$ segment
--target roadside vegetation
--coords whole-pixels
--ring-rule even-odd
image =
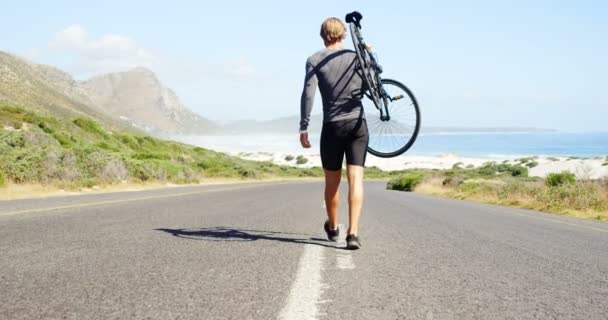
[[[11,105],[0,105],[0,187],[9,184],[36,184],[51,185],[64,189],[90,188],[94,186],[132,182],[167,182],[179,184],[194,183],[204,179],[218,178],[239,179],[262,179],[300,177],[319,177],[323,174],[321,168],[298,168],[276,165],[269,162],[247,161],[221,153],[180,143],[162,140],[148,136],[108,130],[89,118],[58,118],[28,111]]]
[[[525,161],[518,161],[514,164],[489,162],[479,167],[473,168],[462,168],[456,165],[450,170],[407,170],[392,178],[387,184],[387,189],[425,193],[459,199],[464,199],[523,208],[600,220],[608,221],[608,179],[596,180],[577,180],[573,173],[567,172],[549,174],[545,179],[536,177],[528,177],[528,168],[524,165],[535,162],[532,158]]]

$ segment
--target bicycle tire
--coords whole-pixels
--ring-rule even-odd
[[[366,115],[368,126],[368,131],[370,136],[367,151],[375,156],[385,158],[396,157],[406,152],[414,143],[418,136],[421,124],[421,117],[418,103],[411,90],[401,83],[395,80],[389,79],[381,79],[383,94],[390,96],[386,97],[391,100],[391,105],[387,106],[391,112],[391,119],[384,121],[380,119],[380,113],[378,109],[374,108],[374,113],[367,110]],[[406,95],[409,101],[405,106],[397,110],[393,103],[394,102],[405,98]],[[393,93],[393,97],[390,97],[393,87],[401,90],[404,94],[403,98],[394,99],[399,96]],[[389,144],[384,137],[395,137],[401,136],[405,137],[399,140],[404,142],[395,142],[393,141]],[[406,112],[416,118],[406,124],[407,117],[401,116],[403,113],[398,112]],[[411,128],[411,130],[402,130],[399,128]]]

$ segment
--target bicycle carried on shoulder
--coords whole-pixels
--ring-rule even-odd
[[[420,130],[420,113],[418,103],[411,91],[403,84],[395,80],[381,78],[382,70],[370,48],[365,42],[361,33],[361,25],[362,15],[356,11],[346,15],[345,19],[349,26],[358,62],[358,68],[366,86],[365,95],[368,105],[371,101],[379,116],[367,116],[369,135],[368,152],[376,156],[387,158],[400,155],[407,151],[414,143]],[[365,106],[366,99],[364,99],[364,109],[371,109]]]

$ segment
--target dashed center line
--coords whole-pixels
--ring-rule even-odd
[[[319,313],[319,307],[322,290],[322,266],[324,247],[312,244],[308,244],[304,246],[304,251],[299,262],[296,278],[291,288],[287,303],[279,315],[279,320],[314,320],[318,319]]]

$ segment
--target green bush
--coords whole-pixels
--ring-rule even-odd
[[[477,194],[481,194],[485,193],[490,192],[492,191],[492,187],[490,185],[478,182],[466,182],[461,184],[455,189],[458,193],[462,195],[471,196]]]
[[[387,189],[394,190],[405,191],[409,192],[413,191],[418,184],[423,180],[423,175],[418,173],[407,173],[397,177],[390,180],[387,184]]]
[[[75,142],[73,138],[62,132],[54,132],[50,135],[54,138],[59,142],[61,146],[68,147],[72,146],[74,142]]]
[[[486,176],[495,176],[498,171],[498,167],[494,164],[484,164],[476,170],[479,175]]]
[[[462,169],[462,166],[465,165],[461,162],[456,162],[458,163],[453,164],[452,169]]]
[[[136,153],[131,156],[133,159],[144,160],[154,159],[161,160],[170,160],[171,158],[168,154],[154,153]]]
[[[559,173],[551,173],[546,177],[545,184],[550,187],[555,187],[560,186],[566,184],[574,184],[576,181],[576,177],[573,173],[566,171]]]
[[[503,162],[496,167],[498,172],[502,173],[505,172],[509,172],[513,166],[507,163]]]
[[[547,160],[549,160],[553,162],[559,161],[559,159],[555,157],[548,157]]]
[[[44,151],[40,149],[38,150],[34,150],[27,148],[20,149],[15,149],[10,153],[2,155],[2,163],[0,163],[1,169],[8,179],[17,183],[36,182],[40,181],[41,173],[42,169],[41,165],[44,158]]]
[[[4,133],[0,132],[0,145],[4,144],[5,145],[11,148],[21,148],[25,147],[26,143],[25,137],[23,132],[8,132]]]
[[[590,183],[566,183],[553,187],[544,188],[543,192],[538,192],[536,195],[536,200],[544,205],[549,210],[553,210],[559,212],[563,212],[564,209],[605,211],[608,207],[608,204],[602,195],[600,189]]]
[[[112,145],[105,141],[102,141],[97,143],[94,145],[102,149],[114,152],[120,152],[120,149],[115,146]]]
[[[97,183],[97,180],[94,178],[86,178],[81,181],[80,182],[81,186],[86,188],[90,188],[94,187]]]
[[[299,155],[296,159],[296,164],[300,165],[303,164],[307,163],[308,161],[309,160],[305,157],[301,155]]]
[[[0,170],[0,187],[1,187],[5,186],[6,182],[6,178],[2,170]]]
[[[286,155],[284,159],[287,161],[292,161],[294,158],[294,156],[290,155]]]
[[[73,123],[85,131],[93,134],[105,137],[109,136],[108,135],[104,129],[95,121],[91,119],[87,118],[78,118],[74,120],[73,119]]]
[[[528,170],[526,167],[519,165],[513,165],[509,170],[512,176],[517,177],[527,177],[528,175]]]
[[[538,162],[536,161],[531,161],[525,164],[525,166],[529,168],[532,168],[538,166]]]
[[[137,140],[134,136],[127,134],[117,134],[117,139],[123,144],[129,148],[134,151],[139,149],[139,145]]]

